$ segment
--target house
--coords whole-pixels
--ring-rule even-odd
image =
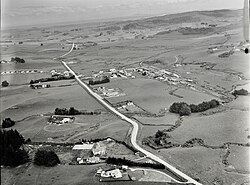
[[[69,123],[70,122],[70,118],[62,118],[64,119],[59,122],[63,124],[65,123]]]
[[[123,170],[127,170],[128,168],[128,166],[124,165],[121,166]]]
[[[99,168],[96,173],[97,174],[101,175],[99,174],[101,174],[103,170],[100,168]]]
[[[92,149],[92,153],[96,156],[97,155],[104,155],[106,150],[106,146],[103,144],[99,142],[97,143],[95,143]]]
[[[83,164],[84,162],[82,158],[80,161],[78,161],[79,164]]]
[[[98,157],[92,156],[94,157],[91,157],[86,160],[88,164],[89,163],[99,163],[100,162],[100,158]]]
[[[115,170],[103,171],[101,173],[101,177],[107,177],[118,178],[122,178],[122,174],[120,170],[118,169],[113,169]]]

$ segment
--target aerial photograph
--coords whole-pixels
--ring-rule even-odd
[[[249,0],[20,0],[1,0],[0,65],[0,137],[1,185],[225,185],[250,185],[250,71]]]

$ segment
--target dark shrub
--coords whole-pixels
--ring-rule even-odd
[[[187,116],[191,114],[191,110],[189,106],[186,104],[182,104],[182,106],[180,108],[179,112],[180,116],[186,116],[187,114]]]
[[[15,123],[16,122],[10,119],[11,118],[7,118],[3,120],[2,123],[2,128],[8,128],[14,125]]]
[[[244,89],[239,89],[241,90],[234,90],[234,92],[232,94],[235,96],[240,95],[247,96],[248,95],[248,91]]]
[[[22,164],[28,161],[28,156],[27,152],[23,149],[19,148],[23,145],[24,141],[24,137],[17,132],[19,131],[13,130],[12,129],[7,131],[5,130],[0,130],[0,151],[1,161],[1,165],[14,167]]]
[[[48,151],[44,149],[39,149],[35,154],[34,160],[34,164],[38,165],[39,166],[45,166],[49,167],[57,165],[57,164],[61,162],[60,161],[56,153],[55,152],[50,150]]]
[[[212,100],[207,102],[203,102],[197,105],[192,104],[188,105],[187,103],[182,102],[178,103],[174,103],[170,106],[169,110],[170,112],[180,114],[180,116],[186,115],[190,115],[192,113],[202,112],[215,107],[219,106],[220,102],[214,99]]]
[[[10,85],[9,84],[6,80],[2,82],[2,87],[6,87]]]

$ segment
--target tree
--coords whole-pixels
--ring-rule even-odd
[[[23,149],[19,148],[24,144],[24,139],[22,135],[17,132],[19,131],[13,130],[12,129],[7,131],[5,130],[0,130],[0,151],[1,161],[1,165],[8,166],[17,166],[24,163],[28,161],[28,156],[27,152]]]
[[[163,136],[164,134],[164,132],[159,130],[158,130],[155,135],[155,138],[159,138]]]
[[[60,161],[57,155],[54,151],[50,150],[46,151],[48,150],[42,149],[38,149],[36,153],[35,152],[34,160],[34,164],[38,165],[39,166],[44,166],[51,167],[56,165],[61,162]]]
[[[191,113],[191,112],[190,108],[188,104],[184,102],[180,102],[178,103],[173,103],[170,107],[169,111],[173,113],[177,113],[181,115],[181,116],[184,115],[190,115]]]
[[[154,142],[155,142],[156,145],[160,145],[161,143],[161,139],[159,138],[155,138]]]
[[[14,121],[9,118],[5,118],[2,122],[2,128],[8,128],[14,125],[15,123],[15,121]]]
[[[248,91],[244,89],[239,89],[241,90],[234,90],[234,92],[232,93],[234,96],[241,95],[247,96],[248,95]]]
[[[12,62],[21,63],[25,63],[25,60],[21,58],[17,57],[13,58],[12,56],[11,61]]]
[[[69,115],[78,115],[80,112],[73,107],[70,107],[69,111],[68,112]]]
[[[179,111],[180,116],[184,116],[187,115],[187,116],[191,114],[191,110],[189,106],[186,104],[182,104]]]
[[[2,87],[6,87],[10,85],[9,84],[6,80],[2,82]]]

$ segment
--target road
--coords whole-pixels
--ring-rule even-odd
[[[75,77],[75,79],[79,84],[82,87],[93,97],[101,104],[105,107],[111,112],[119,117],[123,120],[131,124],[133,128],[131,135],[131,143],[135,149],[136,149],[144,154],[149,158],[153,159],[153,160],[158,162],[162,164],[174,172],[187,180],[188,181],[184,183],[182,182],[180,182],[174,179],[173,180],[179,183],[183,183],[183,184],[188,183],[192,183],[196,185],[202,185],[190,177],[174,167],[168,163],[152,153],[151,153],[148,151],[139,146],[136,141],[139,128],[138,123],[124,115],[117,110],[108,103],[100,96],[94,92],[92,90],[88,85],[81,81],[81,80],[73,70],[62,60],[60,60],[60,61],[66,69],[72,73]],[[71,50],[67,53],[58,58],[60,58],[64,57],[70,53],[71,53],[74,47],[74,43],[73,42]]]

